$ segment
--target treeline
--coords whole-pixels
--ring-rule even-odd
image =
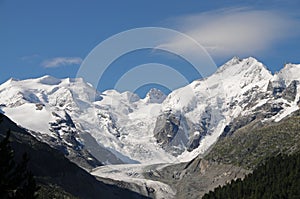
[[[203,199],[269,199],[279,199],[283,198],[290,199],[300,199],[300,154],[295,154],[290,156],[284,155],[280,155],[271,158],[267,160],[264,164],[260,165],[250,174],[245,177],[244,180],[239,179],[233,180],[228,184],[222,187],[218,187],[203,196]]]

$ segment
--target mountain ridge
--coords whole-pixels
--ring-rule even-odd
[[[251,121],[252,116],[259,114],[267,120],[279,121],[299,108],[297,99],[300,103],[299,87],[297,82],[290,86],[293,81],[299,81],[300,76],[295,75],[284,82],[284,86],[277,84],[277,80],[267,68],[253,57],[242,59],[234,57],[218,69],[215,74],[204,79],[196,80],[184,87],[176,90],[166,96],[154,89],[143,99],[132,93],[128,92],[120,93],[113,90],[100,93],[82,79],[76,79],[68,78],[60,80],[50,76],[44,76],[40,78],[16,81],[10,80],[0,85],[0,98],[1,110],[25,128],[37,131],[53,139],[62,140],[63,144],[69,145],[62,137],[63,133],[61,129],[67,132],[69,127],[62,125],[57,125],[57,117],[53,116],[65,112],[69,115],[74,124],[74,129],[83,143],[83,147],[91,145],[87,151],[91,151],[95,147],[99,148],[91,153],[101,161],[106,164],[133,163],[145,163],[150,162],[157,163],[166,162],[187,161],[206,151],[228,127],[235,120],[242,118],[246,121]],[[290,64],[281,70],[277,76],[282,78],[287,76],[283,74],[290,74],[289,70],[296,74],[294,70],[298,70],[300,65]],[[26,112],[31,114],[35,123],[22,116],[19,112]],[[54,123],[56,130],[48,131]],[[240,125],[246,125],[247,122],[240,122]],[[235,128],[231,125],[231,132]],[[89,135],[88,139],[83,135]],[[44,124],[39,126],[35,124]]]

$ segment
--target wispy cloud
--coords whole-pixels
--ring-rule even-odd
[[[41,65],[46,68],[52,68],[64,66],[73,65],[78,65],[82,63],[82,58],[78,57],[54,57],[56,58],[49,59],[42,62]]]
[[[34,54],[30,55],[22,56],[20,59],[23,61],[32,61],[41,57],[40,56],[39,54]]]
[[[232,55],[232,54],[243,55],[252,55],[256,53],[268,50],[275,44],[299,32],[295,27],[299,27],[299,22],[295,20],[292,16],[287,16],[275,11],[255,10],[244,8],[231,8],[229,9],[225,9],[186,16],[174,19],[172,21],[180,31],[184,32],[201,44],[210,54],[217,56]],[[170,42],[163,45],[164,47],[178,49],[191,53],[197,53],[191,46],[187,45],[186,41],[178,38],[173,38]]]

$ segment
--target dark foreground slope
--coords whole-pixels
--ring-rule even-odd
[[[7,130],[10,129],[11,131],[10,141],[15,154],[16,161],[19,161],[24,153],[26,152],[30,159],[28,163],[28,168],[34,175],[38,184],[43,187],[40,190],[39,197],[43,198],[52,197],[44,194],[53,192],[53,197],[56,193],[56,198],[61,198],[59,194],[65,196],[83,198],[145,198],[137,194],[126,189],[122,189],[112,185],[108,185],[98,181],[92,176],[90,174],[67,159],[58,151],[50,147],[46,144],[38,141],[28,133],[26,130],[19,127],[4,115],[0,114],[0,118],[2,118],[2,122],[0,124],[0,139],[2,140],[6,134]]]

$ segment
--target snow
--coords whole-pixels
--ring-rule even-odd
[[[274,73],[273,79],[272,77],[271,81],[273,85],[273,87],[285,87],[285,83],[283,78],[282,75],[281,75],[277,73],[275,75]]]
[[[235,57],[219,68],[216,73],[209,77],[201,80],[197,80],[186,86],[173,91],[167,96],[157,89],[151,89],[144,99],[140,99],[136,94],[128,92],[120,93],[114,90],[108,90],[102,93],[97,92],[92,86],[81,79],[59,79],[49,76],[45,76],[37,79],[19,80],[10,79],[0,86],[0,104],[5,104],[0,108],[8,116],[20,125],[32,130],[53,136],[49,128],[49,122],[56,122],[51,112],[58,113],[65,111],[70,115],[78,131],[92,136],[100,147],[104,147],[125,163],[135,163],[148,164],[187,161],[198,155],[203,153],[216,141],[226,125],[231,122],[233,118],[249,114],[257,108],[271,101],[280,102],[269,98],[255,101],[252,106],[247,107],[255,93],[266,92],[269,81],[278,82],[284,80],[286,84],[294,79],[300,80],[300,65],[289,64],[276,75],[272,75],[263,64],[252,58],[240,59]],[[207,133],[201,141],[199,147],[191,152],[186,151],[177,157],[166,151],[156,142],[153,133],[158,116],[170,112],[179,120],[183,115],[188,122],[181,124],[185,137],[189,138],[201,132],[198,128],[201,123],[207,120]],[[300,108],[296,105],[300,97],[299,87],[295,102],[281,101],[286,105],[283,111],[270,119],[279,121]],[[82,140],[85,145],[93,144],[86,140]],[[37,104],[41,105],[42,109],[37,111]],[[106,162],[111,162],[108,158]]]
[[[195,131],[194,134],[194,136],[199,136],[200,134],[200,132],[199,131]]]
[[[197,148],[190,152],[186,151],[179,156],[178,158],[180,161],[181,162],[187,162],[193,159],[199,155],[203,154],[216,142],[218,138],[221,134],[226,125],[225,121],[221,121],[215,129],[214,128],[215,133],[211,133],[213,134],[207,136],[203,139],[202,139],[200,143],[200,147]]]
[[[41,110],[36,110],[36,108],[35,104],[23,104],[23,105],[13,108],[3,108],[4,113],[9,116],[13,121],[27,129],[33,129],[40,132],[48,135],[53,137],[53,133],[49,130],[49,126],[48,122],[52,120],[52,116],[49,111],[45,107]]]
[[[277,115],[274,117],[273,118],[275,122],[279,122],[280,121],[284,118],[288,116],[292,113],[298,110],[300,108],[296,105],[293,106],[289,107],[288,107],[282,112]]]
[[[273,77],[271,73],[267,70],[265,66],[253,58],[242,59],[234,58],[219,68],[215,74],[203,80],[198,80],[185,87],[179,89],[171,93],[162,104],[164,111],[171,110],[178,114],[178,112],[185,116],[188,120],[194,124],[199,124],[199,119],[203,117],[209,117],[211,118],[208,135],[203,138],[199,147],[191,152],[186,151],[177,158],[181,161],[187,161],[204,152],[216,141],[226,125],[232,120],[233,116],[237,116],[243,113],[245,107],[237,105],[232,108],[234,109],[229,109],[227,105],[235,101],[239,104],[244,101],[245,97],[243,94],[250,91],[253,87],[257,87],[261,91],[266,91],[269,82]],[[210,115],[207,115],[207,107],[211,110]],[[194,132],[186,132],[189,134]]]
[[[50,76],[49,75],[45,75],[47,76],[44,76],[40,78],[39,77],[36,81],[42,84],[51,85],[56,85],[62,82],[61,81],[61,80],[58,79]]]
[[[292,80],[299,80],[300,82],[300,64],[286,64],[284,68],[278,73],[278,77],[279,76],[285,80],[287,86],[289,85]]]

